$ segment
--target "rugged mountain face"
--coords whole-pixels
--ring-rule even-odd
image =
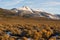
[[[39,11],[35,10],[34,10],[28,7],[24,6],[21,8],[16,8],[11,11],[15,11],[19,16],[28,17],[43,17],[53,19],[60,19],[58,16],[54,15],[51,14],[46,12],[41,11],[37,10]]]
[[[26,6],[21,7],[23,8],[18,8],[18,10],[29,11],[32,13],[33,13],[32,9]]]
[[[60,14],[54,14],[59,17],[60,17]]]
[[[1,17],[6,16],[14,16],[16,12],[13,12],[9,10],[0,8],[0,17],[3,16]]]
[[[23,8],[14,8],[10,10],[0,8],[0,14],[4,15],[5,16],[16,16],[27,17],[27,18],[32,17],[43,17],[41,18],[45,17],[43,18],[54,19],[60,19],[60,17],[58,15],[54,15],[49,13],[38,10],[38,11],[30,8],[26,6],[21,7]]]

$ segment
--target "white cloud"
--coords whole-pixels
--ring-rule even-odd
[[[16,5],[24,0],[16,0],[4,1],[1,2],[1,0],[0,1],[0,5],[1,4],[4,6],[11,6]]]
[[[51,1],[51,2],[40,3],[44,6],[55,6],[60,5],[60,2]]]

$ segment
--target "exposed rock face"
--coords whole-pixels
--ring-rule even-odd
[[[58,16],[48,13],[43,11],[37,10],[32,9],[26,6],[21,7],[23,8],[17,8],[17,10],[16,11],[18,15],[23,16],[25,15],[26,17],[28,15],[30,17],[44,17],[52,19],[60,19]]]
[[[4,9],[1,8],[0,10],[0,14],[7,16],[16,16],[27,17],[27,18],[32,17],[32,18],[39,17],[46,18],[50,19],[59,20],[60,18],[58,15],[54,15],[46,12],[34,10],[26,6],[21,7],[23,8],[14,8],[10,10]]]

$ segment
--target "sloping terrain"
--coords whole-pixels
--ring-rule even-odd
[[[3,17],[10,17],[15,16],[24,17],[30,18],[34,17],[32,18],[40,17],[50,19],[56,20],[60,20],[60,17],[58,15],[54,15],[50,13],[47,12],[34,10],[28,7],[24,7],[17,9],[18,8],[9,9],[11,10],[0,8],[0,17],[3,16],[1,17],[5,16]]]
[[[20,16],[16,14],[16,12],[9,10],[4,9],[0,9],[0,40],[60,40],[60,20],[53,20],[49,18],[43,17],[28,17],[28,14],[27,16],[23,15],[25,16]],[[24,14],[26,12],[25,10]],[[29,13],[30,13],[30,12],[29,11]],[[42,13],[42,15],[43,15],[43,14]],[[47,14],[46,13],[46,15],[47,15]],[[49,14],[48,13],[48,15],[49,15]],[[30,15],[29,14],[29,16],[30,16]]]

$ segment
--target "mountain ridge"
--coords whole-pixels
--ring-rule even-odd
[[[0,14],[4,15],[7,16],[5,15],[10,16],[18,16],[30,18],[31,17],[42,17],[43,18],[44,17],[45,18],[57,20],[60,20],[60,17],[57,15],[50,14],[50,13],[38,10],[38,11],[30,8],[26,6],[21,7],[23,8],[12,8],[11,10],[5,9],[0,8],[0,12],[2,12]]]

